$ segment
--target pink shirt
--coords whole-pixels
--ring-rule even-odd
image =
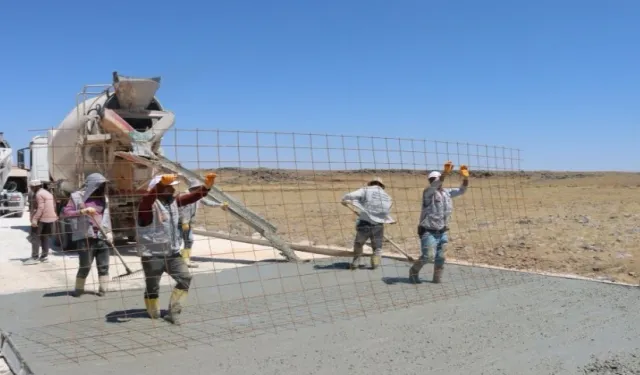
[[[37,207],[33,213],[31,219],[32,224],[37,224],[38,222],[49,223],[55,222],[58,218],[58,217],[55,211],[55,201],[52,194],[43,188],[40,188],[35,195],[35,199],[34,200]]]
[[[104,211],[104,201],[100,199],[89,198],[84,204],[85,209],[91,207],[95,209],[96,213],[93,217],[98,224],[102,224],[102,218]],[[74,202],[70,199],[66,205],[63,210],[63,215],[70,217],[77,216],[81,215],[80,210],[76,210]],[[94,229],[98,229],[91,219],[90,223]]]

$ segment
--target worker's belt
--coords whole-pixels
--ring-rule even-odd
[[[418,229],[418,235],[421,236],[425,233],[429,233],[435,235],[443,234],[449,230],[449,228],[447,227],[438,230],[434,229],[428,229],[421,226],[419,226]]]
[[[372,223],[368,221],[360,219],[358,222],[357,226],[360,227],[378,226],[384,225],[381,223]]]
[[[441,234],[446,232],[450,229],[446,227],[445,228],[438,230],[431,229],[427,229],[426,232],[433,234]]]

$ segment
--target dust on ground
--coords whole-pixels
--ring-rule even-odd
[[[448,257],[475,263],[531,270],[570,273],[614,281],[637,283],[640,275],[640,264],[636,260],[640,254],[640,173],[576,172],[471,171],[470,188],[465,196],[456,199],[450,234]],[[217,185],[275,224],[283,237],[294,242],[307,241],[311,244],[351,247],[354,234],[354,215],[339,203],[343,194],[363,186],[373,175],[382,177],[394,202],[392,214],[398,223],[385,228],[386,235],[413,255],[418,255],[417,221],[419,217],[422,191],[426,185],[426,172],[409,170],[328,171],[224,168],[218,171]],[[251,228],[219,210],[207,208],[199,214],[199,222],[209,229],[247,236],[254,234]],[[444,183],[448,187],[457,187],[462,180],[455,173]]]

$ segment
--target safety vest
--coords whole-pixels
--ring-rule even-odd
[[[165,205],[156,199],[152,208],[153,218],[152,223],[147,226],[143,227],[137,223],[136,227],[138,239],[138,250],[141,256],[167,256],[179,253],[181,245],[181,238],[178,232],[178,225],[179,213],[176,201],[174,199],[169,205]]]

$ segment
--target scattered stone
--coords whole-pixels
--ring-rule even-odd
[[[577,220],[579,223],[586,224],[590,222],[590,218],[589,216],[581,215]]]

